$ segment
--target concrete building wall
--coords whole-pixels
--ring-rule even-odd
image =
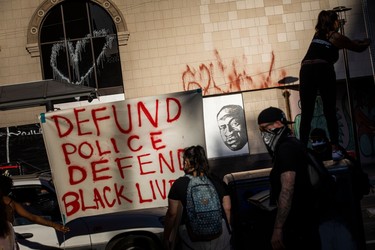
[[[275,88],[259,91],[251,91],[260,88],[279,87],[278,81],[289,76],[298,78],[300,63],[306,51],[313,34],[317,16],[322,9],[331,9],[337,6],[344,6],[352,8],[347,14],[346,34],[351,37],[361,38],[366,36],[360,0],[197,0],[111,0],[110,3],[115,5],[124,17],[130,36],[126,45],[120,46],[121,65],[126,99],[182,91],[199,87],[205,89],[204,95],[221,94],[242,91],[250,140],[258,135],[255,122],[257,114],[264,108],[270,106],[277,106],[285,110],[285,102],[282,89]],[[0,0],[0,85],[22,83],[42,79],[42,71],[39,57],[32,57],[26,49],[28,26],[39,6],[49,1],[53,4],[59,0]],[[0,127],[25,124],[38,122],[37,116],[44,111],[42,107],[26,110],[0,111],[3,118],[0,122]],[[366,53],[356,54],[349,53],[351,64],[351,73],[353,77],[371,75],[371,66],[369,57]],[[338,78],[344,78],[344,67],[341,59],[336,65]],[[264,150],[263,146],[255,145],[255,152]]]

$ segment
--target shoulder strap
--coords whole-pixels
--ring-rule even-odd
[[[222,214],[222,218],[224,218],[228,232],[231,234],[232,234],[231,225],[230,225],[224,209],[222,202],[222,200],[220,200],[220,202]],[[215,180],[208,175],[206,175],[209,180],[210,180],[216,191],[218,195],[219,199],[220,199],[220,195],[216,188],[215,183],[214,185]]]

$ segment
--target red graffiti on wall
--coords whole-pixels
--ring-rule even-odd
[[[274,67],[275,61],[275,56],[273,52],[271,54],[271,60],[268,72],[253,76],[247,73],[245,66],[247,65],[247,59],[244,55],[242,58],[242,62],[239,62],[233,58],[231,65],[227,67],[223,62],[217,50],[214,52],[216,60],[215,63],[211,62],[207,65],[205,64],[201,64],[198,70],[186,64],[186,70],[183,72],[182,77],[183,88],[185,91],[194,89],[201,88],[203,95],[210,95],[215,94],[236,92],[248,90],[267,88],[280,86],[278,80],[283,78],[286,76],[286,72],[283,68],[277,72],[277,81],[272,76],[275,71]],[[221,81],[221,83],[217,82]]]

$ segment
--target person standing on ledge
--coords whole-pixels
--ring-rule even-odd
[[[316,95],[320,94],[323,105],[323,110],[327,123],[327,127],[332,148],[332,160],[339,160],[343,158],[342,148],[339,144],[339,135],[338,122],[336,116],[336,75],[334,65],[337,61],[339,57],[339,49],[346,49],[357,52],[362,52],[367,49],[370,43],[370,39],[356,40],[352,40],[338,32],[340,25],[340,21],[336,12],[331,10],[324,10],[319,13],[317,23],[315,27],[316,31],[306,54],[301,63],[299,92],[300,96],[301,106],[300,139],[307,147],[310,133],[312,117],[314,112]]]

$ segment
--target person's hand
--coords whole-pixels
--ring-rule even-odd
[[[285,247],[283,241],[283,235],[282,228],[274,228],[273,235],[272,233],[271,243],[273,250],[280,250],[285,249]]]
[[[55,223],[53,226],[53,228],[63,233],[66,233],[70,231],[70,228],[60,224]]]
[[[363,40],[362,43],[362,44],[367,46],[370,45],[371,41],[369,38],[367,38]]]

